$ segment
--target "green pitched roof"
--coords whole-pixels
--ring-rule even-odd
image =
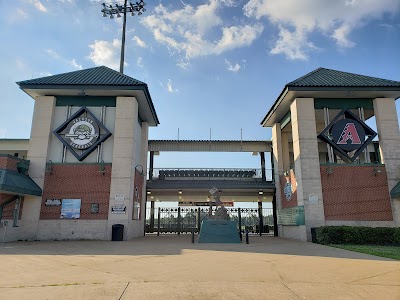
[[[28,176],[14,171],[1,169],[0,172],[0,193],[4,193],[24,195],[30,195],[41,196],[42,192],[41,188]]]
[[[288,96],[290,97],[297,93],[302,93],[301,97],[304,97],[304,93],[308,91],[308,96],[315,92],[333,92],[350,90],[350,88],[358,91],[369,92],[375,92],[374,98],[379,91],[379,96],[383,96],[382,92],[391,97],[399,98],[400,89],[400,81],[389,80],[368,76],[334,70],[321,67],[297,79],[286,84],[267,114],[263,119],[261,123],[263,125],[267,124],[271,118],[282,104]],[[283,104],[285,107],[289,104],[287,102]],[[279,114],[278,119],[284,117]],[[351,97],[347,98],[351,102]]]
[[[18,86],[35,85],[92,85],[115,86],[144,86],[147,84],[104,66],[92,68],[76,71],[55,75],[33,79],[17,82]]]
[[[290,82],[285,86],[290,87],[400,87],[400,82],[396,81],[361,75],[329,69],[323,68],[319,68],[291,82]]]
[[[151,113],[154,120],[155,125],[160,124],[146,83],[133,78],[116,71],[105,66],[97,67],[60,74],[33,79],[17,82],[21,89],[28,93],[32,97],[33,97],[28,90],[43,90],[47,89],[54,90],[67,88],[70,89],[82,89],[90,87],[94,89],[107,90],[107,89],[124,90],[130,90],[143,91],[145,96]]]

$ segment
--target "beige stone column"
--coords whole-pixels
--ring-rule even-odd
[[[280,209],[282,208],[282,202],[280,190],[281,189],[280,184],[280,176],[283,175],[284,170],[283,169],[282,145],[281,125],[280,123],[277,123],[273,125],[272,130],[272,139],[273,157],[274,171],[274,175],[273,173],[276,189],[276,194],[277,208]]]
[[[143,227],[143,233],[144,231],[144,227],[146,216],[146,205],[147,195],[146,191],[147,177],[147,169],[148,147],[148,129],[149,127],[147,122],[143,122],[142,125],[141,146],[141,164],[143,167],[143,175],[144,179],[141,198],[142,199],[141,210],[141,220],[140,220]]]
[[[400,181],[400,137],[399,126],[396,107],[395,104],[395,99],[391,98],[376,98],[373,102],[379,139],[380,153],[382,161],[385,165],[388,180],[389,192],[393,189],[396,184]],[[395,226],[400,226],[400,199],[392,199],[392,210]]]
[[[291,116],[293,143],[293,148],[295,167],[295,172],[297,183],[297,198],[299,206],[304,205],[305,214],[306,230],[300,225],[299,239],[311,241],[311,236],[310,227],[325,226],[325,220],[322,195],[322,190],[319,159],[316,125],[314,105],[314,98],[296,98],[290,106],[291,112]],[[318,197],[318,203],[309,203],[309,196]]]
[[[116,104],[115,126],[113,152],[111,180],[108,225],[108,234],[111,239],[111,226],[116,223],[125,225],[124,236],[126,240],[130,234],[130,228],[132,221],[133,197],[134,192],[135,156],[135,143],[141,141],[135,141],[134,137],[135,127],[139,126],[138,121],[138,104],[135,97],[117,97]],[[122,214],[117,214],[111,213],[111,208],[116,205],[115,198],[116,193],[124,195],[124,204],[126,207],[126,213]]]
[[[52,133],[52,127],[54,115],[56,98],[52,96],[37,96],[35,100],[30,139],[28,149],[27,159],[30,160],[29,175],[43,190],[44,182],[44,178],[46,170],[46,165]],[[33,196],[25,196],[21,220],[21,226],[25,234],[25,238],[32,239],[37,238],[37,233],[39,221],[42,197]]]
[[[274,171],[273,178],[275,183],[276,193],[275,191],[276,203],[276,208],[281,210],[282,206],[281,188],[280,183],[280,176],[283,175],[283,168],[282,145],[282,139],[281,124],[277,123],[272,126],[272,143],[273,157]],[[278,225],[278,236],[282,236],[283,231],[282,230],[282,225]]]

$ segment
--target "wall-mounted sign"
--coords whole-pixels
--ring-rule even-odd
[[[124,194],[115,194],[114,201],[115,199],[115,204],[124,204]]]
[[[80,161],[84,160],[98,145],[106,140],[111,134],[109,130],[85,107],[82,107],[53,132],[56,136],[76,158]]]
[[[332,121],[318,136],[319,139],[329,144],[343,160],[353,162],[372,141],[375,137],[378,134],[366,124],[354,115],[350,110],[343,109]],[[356,152],[350,156],[350,155],[354,150]]]
[[[277,214],[278,224],[281,225],[305,225],[305,223],[304,206],[299,206],[295,207],[287,208],[283,209],[279,209],[277,210]]]
[[[292,198],[292,186],[291,182],[287,179],[287,181],[284,186],[284,194],[287,201],[290,201]]]
[[[91,203],[91,213],[95,214],[98,213],[99,213],[99,203]]]
[[[65,219],[79,219],[80,217],[81,199],[62,199],[61,214],[60,218]]]
[[[309,198],[308,201],[309,199],[309,204],[318,204],[318,202],[319,200],[317,195],[311,194],[310,196],[309,194]]]
[[[61,204],[61,199],[46,199],[45,206],[60,206]]]
[[[116,214],[125,214],[126,212],[126,206],[122,205],[116,205],[111,207],[111,213]]]
[[[181,206],[208,206],[213,205],[211,206],[216,206],[216,202],[214,201],[207,202],[209,201],[203,202],[188,201],[184,201],[182,202],[178,202],[178,205]],[[222,205],[226,207],[232,207],[234,206],[234,202],[233,201],[230,201],[226,202],[221,202]]]

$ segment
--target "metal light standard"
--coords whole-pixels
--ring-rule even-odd
[[[110,20],[114,18],[114,14],[119,19],[123,13],[123,20],[122,43],[121,48],[120,69],[120,73],[123,73],[124,65],[125,40],[126,26],[126,16],[127,12],[134,16],[135,14],[140,15],[147,10],[143,7],[147,4],[143,0],[134,3],[130,2],[127,5],[127,0],[125,0],[123,5],[117,3],[113,4],[109,4],[103,3],[103,7],[101,11],[103,13],[103,17],[109,16]]]

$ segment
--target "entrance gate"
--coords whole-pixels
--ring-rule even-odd
[[[205,207],[189,208],[184,207],[166,208],[160,207],[158,208],[148,208],[146,211],[146,216],[145,233],[168,234],[174,234],[189,233],[193,232],[198,233],[201,227],[201,223],[204,219],[208,219],[210,215],[214,213],[216,208]],[[247,229],[250,234],[257,234],[261,235],[266,234],[273,234],[274,230],[273,213],[273,208],[226,208],[231,220],[237,221],[238,227],[243,234]]]

